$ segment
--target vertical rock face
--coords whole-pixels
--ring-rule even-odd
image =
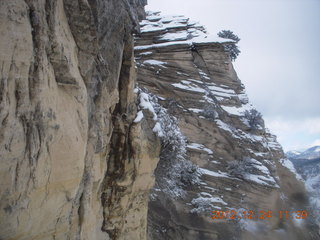
[[[263,222],[219,219],[212,220],[210,215],[213,210],[266,210],[278,211],[304,210],[306,203],[304,186],[283,165],[286,161],[280,146],[264,127],[262,119],[255,115],[222,44],[207,38],[203,28],[183,17],[167,18],[154,14],[142,23],[143,31],[137,40],[136,57],[138,64],[139,85],[162,97],[158,102],[169,109],[167,111],[157,103],[153,107],[146,93],[134,88],[137,77],[133,51],[133,33],[139,33],[139,21],[145,17],[144,7],[146,0],[12,0],[0,2],[0,70],[0,239],[24,240],[35,239],[47,240],[84,239],[146,239],[148,211],[148,239],[230,239],[238,237],[245,239],[312,239],[314,227],[307,221],[298,224],[291,220],[282,220],[277,216]],[[154,132],[162,136],[157,117],[162,116],[169,123],[176,127],[176,120],[170,114],[178,118],[181,131],[187,138],[187,157],[200,168],[194,170],[201,181],[194,185],[182,184],[184,195],[174,199],[159,189],[154,189],[148,210],[149,191],[154,182],[153,172],[157,165],[160,152],[160,141]],[[182,136],[176,128],[173,134]],[[233,166],[240,166],[240,172]],[[158,182],[164,176],[158,175]]]
[[[138,68],[138,81],[140,86],[159,96],[160,103],[174,116],[179,120],[180,129],[187,139],[187,157],[199,167],[199,171],[202,175],[198,185],[183,185],[188,194],[174,199],[161,188],[154,189],[149,205],[148,223],[148,239],[289,239],[318,239],[316,229],[312,223],[312,217],[295,221],[291,212],[298,210],[307,210],[307,199],[304,186],[286,166],[288,162],[285,158],[281,147],[265,127],[261,116],[249,102],[244,89],[234,70],[228,54],[225,51],[223,39],[217,40],[207,36],[203,27],[182,16],[164,17],[152,12],[141,24],[141,34],[137,36],[135,51]],[[233,211],[238,215],[232,217],[212,219],[214,210]],[[280,210],[290,212],[290,218],[280,217]],[[252,213],[252,219],[247,219],[241,214],[245,211]],[[264,217],[262,211],[271,212],[272,217]],[[157,175],[158,181],[165,175]]]
[[[148,194],[153,182],[152,174],[158,160],[159,142],[152,130],[152,122],[146,118],[141,123],[133,123],[136,113],[136,97],[133,91],[135,80],[135,71],[133,57],[133,40],[132,35],[138,28],[138,17],[143,17],[145,0],[120,1],[116,0],[56,0],[52,1],[32,0],[0,1],[0,63],[1,67],[0,94],[0,239],[110,239],[144,239],[146,230],[146,217]]]

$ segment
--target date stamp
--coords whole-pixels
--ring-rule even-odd
[[[275,212],[271,211],[263,211],[265,210],[257,211],[250,210],[248,211],[244,211],[228,210],[226,211],[212,211],[212,219],[227,219],[234,220],[243,219],[258,220],[258,219],[262,220],[266,220],[270,219],[274,217],[281,219],[306,219],[308,216],[308,212],[304,210],[298,211],[279,211]]]

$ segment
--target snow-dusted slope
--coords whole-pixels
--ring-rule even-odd
[[[301,175],[304,180],[306,188],[309,194],[310,199],[312,206],[317,213],[320,209],[320,146],[315,146],[303,151],[291,151],[286,153],[287,156],[293,164],[298,173]],[[317,221],[320,226],[320,216],[316,214]]]
[[[141,22],[142,32],[136,38],[135,55],[138,68],[138,84],[159,97],[159,102],[167,111],[178,119],[180,128],[187,141],[187,158],[197,165],[202,176],[199,184],[184,186],[187,192],[186,196],[174,200],[166,195],[161,188],[154,189],[149,207],[149,239],[234,239],[233,232],[242,229],[239,234],[244,239],[269,237],[279,239],[282,231],[294,239],[303,239],[304,234],[303,229],[296,228],[291,220],[282,223],[275,217],[267,221],[251,221],[241,220],[232,221],[224,219],[212,220],[211,211],[216,210],[253,210],[257,212],[264,210],[277,211],[281,209],[295,210],[298,206],[303,209],[303,204],[293,196],[305,196],[303,184],[297,180],[284,155],[281,147],[277,142],[275,136],[265,129],[263,120],[249,101],[244,88],[234,70],[228,54],[224,50],[225,40],[209,37],[202,26],[182,16],[162,16],[158,13],[150,13],[146,20]],[[256,124],[252,125],[251,116],[256,116]],[[156,176],[160,181],[162,176]]]

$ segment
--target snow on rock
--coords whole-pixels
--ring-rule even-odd
[[[268,143],[267,140],[269,139],[265,139],[264,136],[257,135],[247,132],[244,131],[240,129],[237,129],[230,125],[226,123],[225,123],[219,119],[215,120],[215,121],[219,128],[225,131],[230,133],[232,136],[233,138],[259,143],[268,145],[266,144]],[[276,144],[280,145],[277,143],[276,143]]]
[[[236,94],[234,90],[232,89],[227,89],[220,87],[219,87],[215,85],[212,85],[208,87],[209,89],[215,92],[220,92],[229,94],[234,95]]]
[[[139,92],[139,88],[134,88],[133,92],[136,94],[140,93]]]
[[[204,168],[200,168],[201,173],[205,175],[216,177],[220,177],[232,179],[241,180],[236,178],[231,177],[228,173],[220,171],[220,170],[217,172],[212,171]]]
[[[276,136],[271,134],[269,129],[267,127],[265,130],[268,136],[267,135],[266,141],[267,139],[266,144],[266,146],[271,149],[278,150],[282,150],[282,149],[281,145],[277,142]]]
[[[156,134],[160,137],[164,136],[161,126],[159,122],[157,122],[154,127],[153,130],[153,132],[158,133]]]
[[[248,104],[249,103],[249,99],[247,95],[248,94],[243,93],[239,93],[241,94],[238,94],[238,97],[241,103],[244,104]]]
[[[136,119],[135,117],[134,123],[138,123],[139,122],[143,119],[144,115],[143,116],[143,111],[139,111],[137,114]]]
[[[215,205],[217,204],[226,206],[229,203],[226,203],[223,199],[219,197],[215,197],[210,194],[205,192],[202,192],[197,194],[197,198],[192,199],[191,204],[194,208],[189,212],[194,213],[205,213],[209,214],[215,209],[220,210],[221,208],[222,207]]]
[[[201,77],[207,80],[210,80],[210,77],[205,73],[201,70],[199,69],[198,71]]]
[[[184,76],[190,76],[188,74],[177,71],[177,73],[176,71],[177,75]]]
[[[300,174],[299,175],[294,167],[293,163],[289,160],[285,158],[282,159],[280,159],[280,163],[285,167],[291,171],[291,172],[295,174],[296,178],[301,181],[304,181]]]
[[[207,91],[194,85],[186,85],[179,83],[175,83],[171,85],[175,86],[173,87],[179,88],[185,90],[191,91],[194,92],[204,93]]]
[[[268,153],[260,152],[256,152],[250,149],[248,149],[251,153],[258,157],[265,157],[269,154]]]
[[[214,160],[210,160],[211,163],[218,164],[222,164],[219,162]]]
[[[187,148],[192,149],[203,151],[207,152],[210,155],[214,154],[213,153],[213,151],[211,149],[207,148],[202,144],[196,143],[191,143],[187,145]]]
[[[274,187],[279,188],[279,187],[274,178],[269,175],[265,176],[261,175],[250,174],[246,174],[245,177],[245,179],[256,183],[259,184]]]
[[[179,31],[181,32],[171,33],[167,33],[161,36],[163,37],[159,38],[162,40],[172,41],[187,40],[188,36],[188,32],[186,31]]]
[[[168,63],[156,60],[145,60],[143,63],[143,64],[156,65],[163,67],[165,66],[162,66]]]
[[[143,46],[135,47],[135,50],[141,50],[151,48],[157,48],[167,46],[172,43],[177,44],[187,44],[191,46],[195,43],[218,43],[233,42],[229,39],[224,39],[217,36],[208,34],[204,28],[204,27],[194,22],[189,21],[189,18],[182,16],[160,16],[160,12],[154,13],[149,11],[146,20],[140,21],[141,30],[141,34],[148,34],[154,32],[161,32],[162,36],[158,39],[165,42],[165,44],[159,43],[148,45]],[[173,32],[167,32],[171,29],[179,29],[179,31]]]
[[[147,93],[141,92],[140,95],[140,102],[139,106],[143,109],[146,109],[150,111],[153,115],[153,120],[157,120],[157,116],[152,105],[149,100],[149,95]]]
[[[134,122],[137,123],[141,121],[144,115],[142,109],[147,110],[152,113],[153,117],[153,120],[156,122],[154,127],[153,130],[159,137],[161,137],[163,136],[163,132],[160,123],[158,122],[158,118],[152,103],[150,96],[146,93],[144,92],[140,89],[138,89],[140,99],[139,110],[140,110],[137,114],[136,118],[135,118]]]
[[[195,113],[199,113],[203,112],[203,109],[189,108],[188,109],[188,110],[194,112]]]
[[[153,52],[152,51],[148,51],[146,52],[141,52],[139,55],[145,56],[153,54]]]
[[[154,49],[161,48],[169,46],[173,46],[174,44],[174,46],[185,45],[189,46],[193,45],[185,41],[175,41],[173,42],[168,42],[156,44],[146,45],[139,46],[135,46],[134,49],[135,50],[139,51],[140,50],[149,50]]]
[[[270,172],[267,167],[266,167],[260,162],[255,159],[250,159],[250,161],[254,166],[257,169],[264,174],[269,175],[270,175]]]
[[[244,173],[244,179],[254,182],[258,184],[274,187],[279,188],[278,184],[272,176],[268,168],[262,164],[262,163],[255,159],[251,158],[252,159],[248,159],[248,162],[255,171],[255,174],[252,173],[252,170],[249,172]],[[258,171],[262,174],[256,174],[257,172]]]
[[[228,113],[232,115],[240,116],[244,116],[244,114],[246,111],[250,111],[250,110],[254,109],[253,105],[248,103],[248,104],[243,105],[239,107],[231,106],[222,106],[224,105],[220,106]]]
[[[244,219],[240,219],[239,222],[240,228],[242,229],[253,233],[261,231],[261,228],[259,227],[259,223],[258,223],[254,220]]]
[[[237,130],[235,128],[229,125],[218,119],[219,120],[215,120],[216,124],[220,127],[219,128],[223,129],[223,130],[228,132],[232,134],[235,134],[233,133]]]

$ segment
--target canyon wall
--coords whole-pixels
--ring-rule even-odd
[[[153,184],[153,171],[157,164],[160,146],[159,141],[152,129],[153,119],[146,119],[138,123],[133,123],[137,110],[136,95],[133,91],[136,77],[133,52],[133,33],[139,31],[139,19],[144,17],[145,0],[120,1],[116,0],[56,0],[52,1],[36,0],[0,1],[0,57],[1,71],[0,96],[0,239],[145,239],[147,206],[149,190]]]
[[[229,41],[209,39],[203,27],[183,17],[162,17],[157,13],[152,13],[144,21],[146,0],[0,0],[0,61],[1,65],[0,98],[0,240],[47,240],[174,239],[317,239],[316,229],[309,220],[297,221],[273,217],[267,220],[211,219],[213,210],[255,211],[304,210],[308,202],[303,185],[288,168],[281,147],[265,127],[261,118],[252,126],[247,115],[253,109],[224,47]],[[170,136],[182,145],[173,146],[176,152],[180,149],[182,163],[178,164],[183,170],[157,162],[163,160],[164,138]],[[158,186],[176,170],[174,175],[182,178],[182,182],[171,181],[170,190]],[[169,133],[163,132],[171,126],[175,128]],[[239,166],[244,172],[237,171]]]
[[[149,203],[148,226],[149,239],[255,239],[318,239],[317,228],[309,206],[304,184],[297,179],[292,165],[285,157],[281,147],[266,127],[260,114],[249,101],[244,88],[234,69],[226,47],[232,40],[218,38],[208,34],[203,26],[183,16],[163,16],[159,13],[150,12],[146,19],[141,22],[141,34],[137,35],[135,50],[138,68],[138,80],[139,86],[158,96],[159,102],[171,114],[177,119],[181,132],[186,138],[187,159],[199,167],[197,171],[201,176],[197,184],[184,184],[185,194],[176,197],[161,184],[166,175],[161,173],[155,176],[160,183],[153,189]],[[296,219],[296,211],[309,211],[309,219]],[[226,211],[230,213],[228,217],[216,217],[213,211]],[[280,215],[280,211],[290,211],[288,219]],[[251,216],[243,215],[243,211],[250,212]],[[271,214],[266,218],[263,213]],[[231,217],[231,212],[237,214]],[[193,174],[194,179],[199,176]],[[180,167],[175,171],[181,171]]]

